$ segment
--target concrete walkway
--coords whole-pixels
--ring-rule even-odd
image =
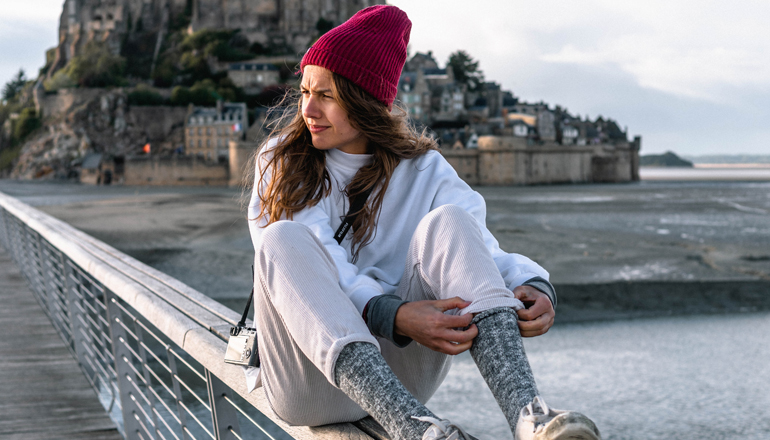
[[[26,281],[6,251],[0,246],[0,354],[0,438],[29,440],[48,439],[118,440],[122,438],[100,404],[94,391],[85,378],[76,362],[27,286]]]

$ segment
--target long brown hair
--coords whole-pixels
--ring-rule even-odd
[[[404,108],[396,107],[392,112],[383,104],[352,82],[332,72],[332,86],[334,98],[347,114],[351,125],[367,138],[368,152],[372,154],[372,163],[361,168],[346,187],[345,192],[349,199],[371,188],[372,193],[352,226],[353,232],[352,242],[353,262],[357,259],[360,249],[373,240],[385,192],[395,169],[402,159],[410,159],[437,148],[435,140],[424,131],[418,132],[409,122]],[[267,219],[267,225],[282,219],[292,219],[295,213],[312,206],[331,193],[331,181],[325,166],[325,152],[313,147],[311,135],[307,128],[301,112],[301,100],[296,93],[288,92],[283,102],[290,102],[289,106],[283,105],[283,113],[268,138],[279,140],[266,163],[254,163],[262,183],[269,169],[270,177],[264,188],[259,188],[260,209],[258,217],[252,220]],[[250,186],[254,181],[253,176],[246,182]],[[281,111],[279,106],[273,110]]]

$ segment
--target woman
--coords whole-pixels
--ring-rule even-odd
[[[402,111],[391,112],[412,26],[405,13],[393,6],[374,6],[360,11],[345,23],[323,35],[302,59],[301,95],[294,118],[274,133],[257,157],[254,188],[249,209],[250,229],[256,252],[255,303],[260,352],[262,384],[275,413],[292,425],[316,425],[357,420],[370,413],[394,439],[470,439],[459,427],[436,417],[423,404],[431,397],[449,370],[451,356],[469,349],[518,438],[559,438],[556,431],[577,432],[585,438],[598,438],[598,430],[582,415],[551,410],[539,398],[520,338],[545,333],[553,322],[555,296],[546,271],[524,256],[503,252],[485,225],[485,206],[482,197],[465,184],[437,151],[435,141],[410,129]],[[347,234],[339,227],[348,213],[356,215]],[[355,200],[366,203],[359,209],[349,207]]]

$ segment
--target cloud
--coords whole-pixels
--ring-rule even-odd
[[[0,83],[3,84],[12,78],[20,68],[24,69],[28,77],[36,78],[38,69],[45,64],[45,51],[56,45],[58,38],[58,30],[59,18],[62,10],[63,0],[21,0],[4,2],[0,18],[0,52],[3,56],[0,60]]]
[[[770,17],[770,4],[750,2],[733,7],[724,2],[693,3],[688,1],[670,2],[615,2],[611,6],[599,1],[595,3],[601,8],[596,15],[611,21],[628,20],[634,24],[627,29],[611,28],[600,38],[590,38],[577,41],[565,41],[557,51],[543,52],[539,59],[545,62],[572,65],[613,65],[634,76],[640,86],[676,95],[724,103],[734,102],[734,97],[723,92],[738,87],[770,90],[770,57],[765,56],[770,49],[770,28],[760,21],[760,17]],[[573,29],[577,36],[581,29]],[[650,12],[651,4],[656,12]]]

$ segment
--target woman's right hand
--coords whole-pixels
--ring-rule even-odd
[[[474,339],[478,334],[478,330],[475,324],[471,325],[473,317],[470,313],[462,316],[443,314],[448,310],[467,307],[471,303],[458,297],[442,300],[428,300],[404,303],[397,311],[395,319],[395,334],[406,336],[423,345],[435,351],[451,355],[459,354],[471,348]]]

